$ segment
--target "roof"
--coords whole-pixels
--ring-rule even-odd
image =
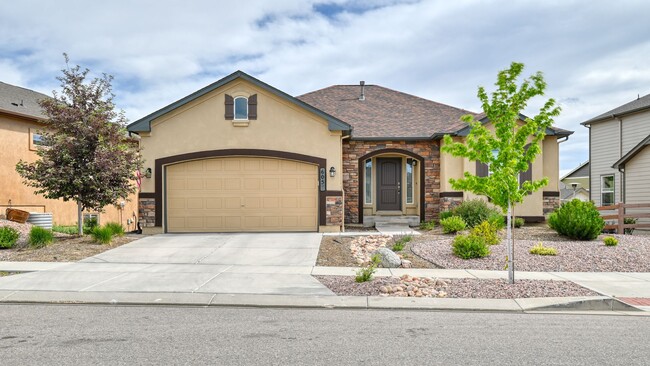
[[[446,134],[451,134],[463,136],[469,133],[469,125],[461,121],[461,117],[468,114],[485,123],[489,121],[483,113],[479,114],[376,85],[364,85],[364,99],[360,100],[361,92],[361,85],[335,85],[296,97],[348,123],[353,126],[352,138],[358,140],[428,140],[441,137]],[[546,131],[546,135],[553,135],[563,137],[571,135],[573,131],[552,127]],[[521,120],[526,120],[526,116],[520,115]]]
[[[196,99],[210,92],[239,78],[247,81],[285,100],[309,111],[327,120],[329,129],[333,131],[339,131],[350,132],[351,126],[341,120],[281,91],[241,71],[237,71],[193,93],[170,104],[126,126],[129,132],[147,132],[151,131],[151,122],[155,119]]]
[[[634,147],[627,153],[612,165],[612,168],[619,169],[622,167],[624,168],[626,163],[632,159],[636,155],[646,147],[650,145],[650,135],[646,136],[641,142]]]
[[[568,173],[559,180],[562,180],[566,178],[583,177],[590,177],[590,166],[589,161],[585,161],[585,162],[581,164]]]
[[[394,139],[415,140],[430,139],[434,137],[448,133],[454,133],[467,125],[459,119],[464,115],[469,114],[476,115],[472,112],[375,85],[364,85],[364,100],[360,100],[361,90],[361,85],[335,85],[302,95],[297,98],[342,120],[353,126],[352,139],[375,139],[384,140],[390,138]]]
[[[560,183],[560,199],[562,200],[566,200],[573,197],[575,193],[576,198],[581,193],[585,195],[589,196],[589,190],[582,187],[576,187],[575,191],[572,187],[561,182]]]
[[[628,114],[650,109],[650,94],[638,98],[637,99],[613,109],[581,123],[583,125],[588,125],[592,123],[606,120]]]
[[[41,108],[38,103],[39,100],[49,98],[47,95],[28,89],[0,82],[0,111],[3,112],[15,115],[42,120],[48,118],[43,113]]]

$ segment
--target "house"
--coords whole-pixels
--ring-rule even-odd
[[[0,145],[1,149],[0,172],[0,217],[4,217],[6,208],[11,207],[31,212],[48,212],[53,214],[54,224],[65,225],[77,224],[77,206],[75,202],[47,199],[39,195],[34,194],[34,189],[25,185],[23,180],[15,170],[16,164],[21,160],[33,163],[38,157],[35,150],[42,148],[41,133],[47,128],[46,118],[37,102],[41,99],[49,97],[44,94],[20,87],[0,82]],[[124,202],[124,207],[107,207],[103,213],[91,212],[85,212],[86,217],[91,216],[97,217],[100,222],[120,222],[127,228],[134,228],[137,210],[137,195]],[[132,223],[129,227],[127,221]]]
[[[590,181],[590,166],[589,161],[586,161],[568,173],[560,179],[560,198],[562,203],[577,198],[583,201],[589,201],[590,199],[589,193]]]
[[[650,94],[649,94],[601,114],[581,124],[589,128],[590,164],[590,189],[591,198],[597,206],[605,206],[620,202],[631,203],[650,203],[650,147]]]
[[[139,135],[148,178],[143,180],[140,197],[141,219],[149,232],[294,231],[341,231],[346,223],[370,225],[387,217],[415,224],[438,217],[439,212],[474,196],[466,192],[454,191],[448,182],[449,178],[459,178],[466,171],[477,173],[477,163],[439,153],[443,135],[450,134],[460,141],[470,131],[460,117],[471,112],[374,85],[338,85],[293,97],[241,71],[232,74],[130,124],[128,130]],[[517,209],[517,215],[541,222],[545,214],[559,205],[559,169],[558,144],[573,132],[559,129],[548,129],[542,153],[523,176],[539,179],[546,175],[551,181],[545,191],[532,193]],[[479,175],[488,171],[478,164]]]

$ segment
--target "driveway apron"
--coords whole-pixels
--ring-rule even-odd
[[[335,295],[310,275],[316,260],[322,235],[317,233],[226,233],[220,234],[163,234],[146,237],[81,261],[49,270],[10,276],[0,278],[0,290],[110,292],[154,292],[199,293],[307,295]]]

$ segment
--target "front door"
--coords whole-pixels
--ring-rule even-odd
[[[376,179],[377,187],[377,211],[397,211],[401,210],[401,168],[402,158],[377,158],[377,175]]]

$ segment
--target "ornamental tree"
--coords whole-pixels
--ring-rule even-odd
[[[87,81],[88,69],[82,70],[78,65],[72,68],[68,66],[68,56],[64,54],[66,66],[62,71],[63,75],[56,78],[61,82],[61,92],[53,91],[53,97],[39,101],[40,106],[47,117],[46,126],[42,132],[43,142],[48,146],[37,149],[38,160],[32,163],[20,161],[15,168],[27,185],[36,188],[35,193],[50,199],[59,199],[77,201],[78,213],[78,234],[82,234],[82,211],[87,209],[100,211],[106,206],[124,199],[136,191],[135,173],[143,164],[137,149],[137,142],[129,139],[125,127],[127,121],[122,111],[116,111],[111,86],[112,76],[105,74],[102,77]]]
[[[463,142],[454,142],[449,135],[444,136],[444,145],[441,150],[452,155],[487,164],[490,173],[486,176],[481,177],[465,172],[463,178],[449,180],[454,189],[468,191],[488,197],[492,204],[502,209],[507,216],[507,265],[510,283],[514,283],[514,242],[512,238],[512,217],[513,207],[522,202],[527,195],[548,184],[548,177],[519,183],[519,174],[527,170],[541,150],[540,145],[546,135],[546,130],[552,126],[553,118],[560,114],[560,108],[553,99],[548,99],[540,109],[538,114],[532,118],[524,117],[520,112],[525,109],[532,98],[544,95],[546,83],[541,72],[537,72],[518,85],[517,80],[525,67],[522,63],[513,62],[508,70],[499,71],[496,84],[497,88],[489,98],[483,86],[478,88],[478,97],[482,104],[483,113],[495,128],[493,132],[472,115],[463,115],[462,120],[469,124],[470,131]],[[518,122],[523,118],[523,123]]]

